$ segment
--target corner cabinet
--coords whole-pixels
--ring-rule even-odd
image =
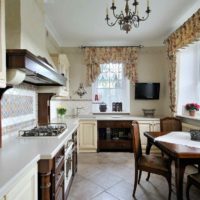
[[[147,120],[138,120],[140,132],[140,134],[142,149],[144,150],[146,149],[147,139],[144,135],[144,132],[153,131],[160,131],[160,120],[158,119],[151,119]],[[152,151],[157,151],[156,148],[157,147],[152,147]]]
[[[20,181],[18,181],[15,185],[5,197],[6,200],[37,200],[38,198],[38,189],[37,191],[38,185],[38,179],[37,164],[35,164],[32,168],[28,170],[28,172],[21,176]]]
[[[53,61],[57,68],[58,72],[64,76],[67,80],[66,82],[66,86],[60,87],[59,88],[58,95],[63,96],[64,96],[68,97],[69,95],[69,69],[70,65],[66,54],[51,54],[51,57]]]
[[[5,47],[6,49],[5,44],[5,0],[1,0],[0,3],[0,88],[5,88],[6,86],[6,58]]]
[[[96,152],[97,150],[97,121],[93,120],[86,120],[82,121],[81,119],[79,126],[79,138],[78,136],[79,144],[79,152]]]

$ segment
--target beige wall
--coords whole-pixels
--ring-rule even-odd
[[[53,66],[53,62],[48,53],[46,47],[46,34],[44,14],[44,5],[41,0],[14,0],[16,1],[10,0],[6,0],[6,47],[10,49],[26,49],[30,51],[34,54],[38,56],[39,55],[46,58]]]
[[[136,115],[142,115],[142,108],[150,109],[155,107],[156,111],[156,115],[160,116],[169,115],[168,102],[168,85],[167,87],[168,81],[168,63],[167,58],[164,47],[153,47],[151,48],[144,48],[140,50],[139,54],[138,67],[137,72],[138,70],[138,80],[141,82],[161,82],[160,99],[158,100],[134,100],[134,87],[135,86],[131,85],[130,93],[131,99],[131,114]],[[62,52],[67,54],[70,64],[70,97],[73,99],[79,99],[79,97],[73,93],[77,90],[80,81],[86,84],[86,67],[84,64],[83,51],[79,48],[61,48]],[[83,96],[83,99],[92,99],[91,87],[86,87],[87,95]]]

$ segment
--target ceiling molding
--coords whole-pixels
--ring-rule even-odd
[[[49,33],[50,31],[50,33],[55,40],[59,46],[60,47],[61,47],[62,41],[60,34],[58,33],[50,21],[46,15],[45,18],[45,26],[48,31]]]

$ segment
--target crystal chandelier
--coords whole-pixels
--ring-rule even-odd
[[[109,8],[112,10],[113,14],[114,18],[115,16],[115,21],[113,22],[108,21],[110,20],[108,11],[108,7],[106,10],[106,16],[105,20],[107,21],[108,26],[113,26],[118,22],[119,26],[120,24],[120,29],[126,31],[127,34],[131,29],[133,24],[135,28],[139,27],[139,25],[140,21],[144,21],[149,17],[149,13],[151,12],[149,5],[149,0],[147,0],[147,7],[145,13],[146,11],[146,15],[145,17],[141,17],[140,18],[138,9],[139,3],[137,0],[134,0],[133,4],[133,11],[131,11],[130,7],[129,9],[129,5],[128,1],[130,0],[124,0],[126,1],[124,13],[122,10],[121,13],[117,15],[115,12],[116,9],[115,2],[116,1],[112,0],[112,6]]]

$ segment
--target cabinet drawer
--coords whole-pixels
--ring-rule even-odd
[[[110,140],[99,140],[99,146],[98,144],[99,151],[104,150],[111,150],[115,151],[119,150],[123,150],[131,152],[133,151],[132,145],[132,141],[128,140],[127,141],[125,140],[120,140],[116,141]]]
[[[113,128],[131,128],[132,126],[132,121],[116,121],[112,120],[114,121],[98,121],[98,128],[108,128],[106,127]]]

